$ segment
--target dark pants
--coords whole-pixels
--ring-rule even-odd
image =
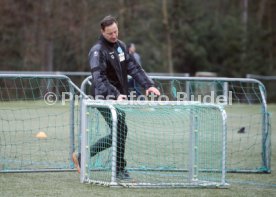
[[[121,110],[117,109],[116,108],[117,114],[117,149],[116,166],[117,172],[125,169],[126,163],[125,158],[124,160],[125,149],[125,145],[127,134],[127,126],[125,122],[125,112]],[[112,115],[110,109],[106,108],[97,108],[100,112],[111,130],[110,134],[100,139],[93,145],[90,148],[91,157],[95,156],[98,153],[112,146]]]

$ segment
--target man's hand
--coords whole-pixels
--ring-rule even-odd
[[[127,95],[124,95],[120,94],[117,98],[118,101],[127,100]]]
[[[151,87],[147,89],[146,92],[146,96],[147,96],[151,93],[153,93],[158,96],[160,96],[160,93],[158,89],[154,87]]]

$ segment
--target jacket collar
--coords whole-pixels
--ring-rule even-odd
[[[99,39],[99,40],[105,44],[106,45],[113,48],[113,46],[114,48],[117,43],[116,41],[116,43],[112,43],[106,40],[103,36],[102,34]]]

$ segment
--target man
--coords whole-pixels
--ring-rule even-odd
[[[143,65],[141,63],[141,59],[140,55],[136,52],[136,48],[134,43],[130,43],[128,46],[128,51],[131,56],[132,54],[134,58],[139,65]],[[143,94],[141,90],[141,87],[137,84],[135,80],[132,79],[134,78],[130,78],[128,83],[129,87],[133,89],[134,90],[135,90],[137,97]]]
[[[129,54],[132,54],[137,62],[138,64],[143,65],[141,63],[141,59],[140,55],[136,52],[136,48],[134,43],[130,43],[128,47]]]
[[[91,49],[89,53],[89,60],[92,77],[92,95],[94,98],[107,99],[111,99],[121,101],[127,99],[128,91],[128,79],[127,75],[131,75],[146,91],[146,95],[152,93],[159,96],[160,94],[159,90],[155,88],[153,83],[147,76],[142,68],[127,51],[126,46],[122,41],[118,40],[118,24],[115,18],[111,16],[107,16],[100,22],[101,31],[101,35],[98,41]],[[118,117],[117,120],[117,146],[116,169],[116,179],[129,179],[130,177],[127,170],[125,169],[126,163],[124,156],[125,150],[125,145],[127,133],[127,126],[125,122],[125,114],[122,110],[116,109]],[[98,140],[95,144],[90,147],[90,156],[93,157],[98,153],[112,146],[112,133]],[[98,108],[98,109],[111,129],[112,125],[112,120],[110,110],[106,108]],[[79,154],[73,153],[72,158],[79,173],[80,171],[80,163],[81,155]]]

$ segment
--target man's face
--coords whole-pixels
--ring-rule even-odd
[[[111,24],[113,25],[107,26],[106,26],[104,30],[101,29],[102,34],[106,40],[112,43],[113,43],[117,42],[118,38],[118,27],[116,23]]]

